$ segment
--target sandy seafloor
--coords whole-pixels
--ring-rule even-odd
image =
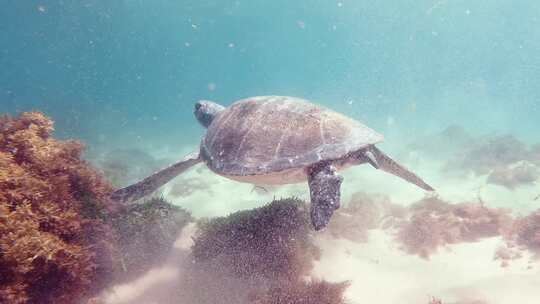
[[[466,304],[508,304],[512,303],[535,304],[540,298],[540,261],[536,262],[531,253],[526,250],[521,258],[511,261],[507,267],[501,267],[501,261],[494,259],[496,250],[504,243],[501,237],[484,238],[476,242],[465,242],[440,247],[427,259],[404,252],[393,236],[384,230],[376,229],[369,231],[368,241],[358,242],[333,237],[325,232],[317,233],[316,241],[322,250],[322,255],[312,272],[312,277],[335,282],[349,280],[352,284],[345,292],[350,303],[372,303],[385,304],[408,303],[428,303],[434,296],[445,303]],[[427,141],[415,150],[406,145],[381,144],[381,148],[421,176],[437,189],[436,195],[445,201],[453,203],[482,201],[488,208],[511,208],[514,215],[526,215],[539,208],[540,201],[534,199],[540,194],[538,180],[510,188],[488,182],[488,174],[476,174],[465,168],[459,168],[456,156],[460,154],[459,138],[435,140],[445,135],[441,132],[419,140]],[[175,179],[161,189],[160,193],[173,203],[187,209],[197,218],[223,216],[238,210],[256,208],[276,198],[294,196],[309,200],[309,191],[306,184],[301,184],[254,189],[253,185],[240,183],[218,176],[201,164]],[[343,172],[342,203],[346,205],[354,193],[361,192],[386,194],[395,204],[409,205],[429,195],[420,189],[384,172],[380,172],[367,165],[350,168]],[[148,296],[155,292],[159,293],[168,288],[177,288],[174,282],[183,275],[178,263],[178,257],[172,257],[170,263],[164,262],[163,267],[155,269],[131,283],[113,287],[104,295],[108,303],[149,303]],[[174,246],[181,252],[188,252],[194,227],[188,225]],[[185,147],[181,151],[172,153],[162,149],[147,152],[152,155],[171,160],[197,147]],[[437,150],[446,152],[429,154]],[[430,147],[432,141],[438,142]]]

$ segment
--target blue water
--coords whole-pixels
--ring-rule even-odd
[[[211,99],[226,105],[242,97],[271,94],[300,96],[326,105],[360,119],[391,138],[406,134],[421,134],[440,130],[451,124],[458,124],[478,133],[513,133],[524,139],[538,139],[540,104],[540,2],[492,0],[470,1],[259,1],[28,1],[0,0],[0,112],[16,113],[36,108],[55,118],[58,137],[78,137],[92,145],[195,145],[203,131],[192,117],[192,105],[198,99]],[[397,122],[393,126],[388,124],[389,119]]]

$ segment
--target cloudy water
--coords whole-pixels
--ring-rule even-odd
[[[22,145],[12,129],[12,123],[0,122],[0,176],[0,219],[0,272],[0,302],[12,303],[330,303],[501,304],[538,302],[540,277],[540,21],[540,2],[528,0],[281,1],[168,1],[164,0],[74,1],[0,1],[0,113],[24,120],[22,113],[38,110],[54,121],[54,139],[76,139],[85,144],[84,160],[116,189],[130,185],[197,150],[206,131],[193,113],[198,100],[209,100],[227,107],[239,99],[269,95],[298,97],[354,118],[385,136],[377,147],[419,176],[436,191],[428,191],[397,177],[400,173],[364,156],[365,164],[341,171],[341,208],[335,211],[326,228],[316,232],[310,220],[310,189],[307,182],[284,184],[283,167],[267,166],[274,174],[272,180],[248,177],[247,184],[221,177],[201,162],[156,190],[150,197],[164,205],[159,213],[145,208],[145,200],[125,212],[139,216],[136,220],[100,213],[96,218],[111,229],[111,264],[87,263],[78,252],[74,259],[82,269],[100,269],[86,279],[57,270],[54,258],[70,260],[44,242],[49,237],[83,248],[94,248],[86,235],[64,232],[47,216],[29,230],[8,216],[30,201],[36,209],[44,191],[16,182],[15,171],[2,156],[28,171],[36,169],[23,161],[18,151],[43,151],[52,143]],[[288,151],[299,158],[307,154],[299,141],[324,135],[317,124],[317,135],[307,119],[290,122],[269,109],[253,122],[249,139],[226,137],[243,126],[243,115],[231,115],[212,142],[257,149],[265,144]],[[19,245],[6,237],[9,231],[42,239],[30,252],[50,252],[40,264],[18,256]],[[351,146],[358,139],[337,127],[328,134]],[[280,140],[288,123],[297,125],[293,141]],[[36,175],[52,183],[64,168]],[[42,286],[65,286],[78,286],[76,290],[50,291]],[[262,159],[250,158],[257,165],[266,165]],[[249,212],[221,218],[242,210]],[[66,186],[74,183],[70,173]],[[96,272],[113,274],[101,278]],[[51,161],[35,162],[43,167]]]

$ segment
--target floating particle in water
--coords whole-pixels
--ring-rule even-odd
[[[228,46],[230,48],[234,48],[235,46],[235,44],[233,43],[229,43]]]
[[[353,99],[349,99],[348,101],[347,99],[347,104],[352,105],[355,101]]]
[[[302,29],[305,29],[305,22],[304,22],[300,20],[297,21],[297,26]]]
[[[198,30],[198,26],[195,24],[191,24],[191,27],[196,30],[197,28]]]
[[[416,102],[411,102],[408,107],[411,112],[416,112],[417,108],[417,106]]]
[[[388,116],[386,122],[387,126],[393,126],[395,123],[395,118],[392,116]]]
[[[334,24],[332,27],[332,31],[333,29],[335,31],[337,28],[336,24],[335,26]]]
[[[216,88],[216,84],[214,83],[209,83],[207,86],[208,90],[210,91],[214,91]]]
[[[442,0],[435,3],[435,4],[426,10],[426,14],[431,14],[434,10],[439,8],[446,4],[447,0]]]
[[[45,13],[47,9],[46,8],[46,7],[42,5],[38,5],[37,9],[38,9],[39,12],[44,13]]]
[[[337,5],[338,7],[342,7],[343,5],[343,3],[342,2],[338,2]]]
[[[185,47],[189,47],[192,45],[188,42],[186,42],[184,43]]]
[[[468,8],[465,12],[466,15],[470,15],[471,13],[471,12]]]

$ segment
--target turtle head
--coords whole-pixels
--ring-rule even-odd
[[[197,119],[204,127],[208,127],[211,123],[217,114],[225,109],[225,107],[211,101],[203,100],[199,100],[195,105],[194,109],[194,113]]]

